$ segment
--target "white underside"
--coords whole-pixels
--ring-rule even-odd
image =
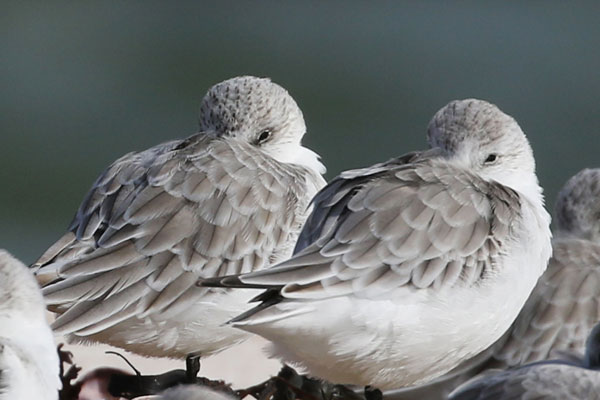
[[[38,400],[56,400],[58,396],[58,391],[61,387],[59,376],[59,362],[58,355],[51,331],[43,319],[39,322],[31,322],[29,318],[20,316],[15,313],[10,316],[0,318],[0,400],[34,399]]]
[[[249,308],[247,301],[257,294],[257,290],[234,290],[227,292],[223,290],[217,290],[202,296],[201,300],[178,314],[174,315],[153,315],[143,318],[133,317],[101,332],[90,336],[81,336],[69,335],[69,342],[80,343],[101,342],[128,350],[144,356],[158,357],[183,358],[192,353],[208,356],[214,354],[246,339],[250,335],[225,323]]]
[[[283,302],[269,308],[236,325],[243,329],[260,335],[276,343],[271,349],[274,355],[297,366],[304,367],[310,374],[335,383],[369,385],[385,390],[423,383],[443,374],[491,345],[505,332],[516,317],[545,267],[550,253],[549,236],[531,234],[541,232],[529,229],[540,222],[530,214],[525,220],[527,242],[515,243],[510,255],[500,261],[497,275],[489,277],[477,287],[452,287],[445,290],[402,288],[395,292],[393,298],[385,300],[373,300],[349,296],[309,302]]]

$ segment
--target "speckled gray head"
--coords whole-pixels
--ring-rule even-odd
[[[285,89],[266,78],[259,78],[251,76],[243,76],[229,79],[211,87],[203,99],[200,107],[199,120],[201,131],[218,136],[228,136],[235,137],[259,147],[279,161],[305,165],[321,173],[325,173],[325,167],[319,162],[317,154],[299,144],[306,131],[306,127],[302,112],[294,100]]]
[[[256,135],[255,139],[259,141],[261,133],[269,130],[274,136],[278,132],[285,132],[289,139],[299,142],[306,130],[302,113],[295,101],[284,88],[274,83],[269,78],[259,78],[251,76],[245,76],[229,79],[217,84],[210,88],[203,99],[200,108],[199,122],[202,131],[215,131],[219,135]]]
[[[569,179],[559,193],[555,207],[555,216],[558,230],[591,240],[596,240],[600,239],[600,169],[584,169]]]
[[[523,170],[534,172],[535,164],[531,148],[523,132],[515,120],[510,116],[504,113],[495,105],[485,101],[476,99],[465,99],[452,101],[436,113],[430,122],[428,128],[428,141],[431,147],[439,147],[450,156],[456,156],[465,157],[469,167],[478,170],[484,170],[493,166]]]

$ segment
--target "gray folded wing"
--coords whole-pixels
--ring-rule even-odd
[[[38,263],[38,279],[46,284],[43,290],[49,308],[62,313],[53,325],[56,330],[84,335],[100,331],[134,315],[141,316],[155,313],[178,312],[199,297],[205,289],[194,286],[198,277],[209,277],[254,271],[288,255],[307,212],[306,184],[307,176],[302,169],[282,164],[262,155],[258,149],[234,140],[225,141],[198,134],[185,140],[170,142],[139,153],[130,153],[113,163],[97,180],[83,202],[67,234],[46,252]]]
[[[365,168],[345,171],[331,181],[313,198],[312,203],[314,207],[312,212],[305,223],[299,236],[294,251],[294,255],[313,243],[323,235],[323,231],[332,227],[324,222],[335,222],[334,216],[342,211],[347,201],[354,195],[356,190],[371,180],[383,175],[393,167],[403,165],[415,160],[423,155],[419,152],[414,152]]]
[[[494,352],[494,367],[503,367],[519,365],[533,361],[548,359],[552,350],[568,350],[583,353],[587,335],[600,318],[600,309],[598,301],[600,297],[600,246],[593,245],[590,241],[558,236],[553,241],[554,254],[545,273],[541,277],[523,309],[502,342],[498,344]]]
[[[558,363],[548,363],[544,364],[534,364],[501,372],[491,370],[463,384],[450,394],[449,400],[506,400],[529,399],[562,399],[567,400],[598,399],[600,388],[600,373],[596,371]]]
[[[404,163],[377,166],[374,171],[367,169],[337,178],[319,193],[315,201],[315,208],[301,234],[308,245],[289,260],[269,269],[239,276],[244,284],[281,286],[281,297],[289,299],[316,299],[351,294],[363,297],[377,297],[401,287],[438,289],[458,284],[470,285],[492,271],[497,258],[513,235],[514,224],[520,223],[520,200],[517,193],[498,184],[484,181],[476,176],[455,168],[437,157],[425,153],[412,156]]]

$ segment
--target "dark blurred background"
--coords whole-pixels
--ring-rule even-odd
[[[324,157],[329,179],[344,169],[366,165],[425,146],[425,127],[436,110],[454,98],[477,97],[492,101],[518,120],[534,147],[541,182],[551,208],[556,194],[566,179],[584,167],[600,166],[600,3],[538,2],[360,2],[354,1],[306,2],[152,2],[56,2],[47,2],[2,2],[0,17],[0,92],[2,144],[0,148],[0,245],[30,263],[64,232],[83,196],[97,175],[121,154],[195,132],[197,107],[208,86],[242,73],[270,77],[289,90],[302,108],[309,130],[304,142]]]

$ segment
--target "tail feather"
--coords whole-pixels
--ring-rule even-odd
[[[280,293],[279,289],[269,289],[249,301],[252,302],[261,301],[261,303],[249,310],[241,314],[227,322],[228,324],[240,322],[263,310],[280,302],[284,299],[283,298]]]

